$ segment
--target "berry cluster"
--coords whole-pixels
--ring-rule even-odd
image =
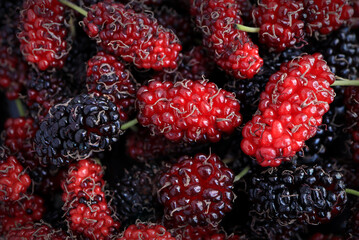
[[[359,39],[359,0],[180,0],[176,1],[154,0],[0,0],[0,239],[18,239],[189,240],[236,240],[359,239],[359,177]]]
[[[62,185],[64,192],[62,198],[65,203],[63,207],[69,221],[69,228],[78,234],[82,234],[90,239],[103,239],[114,234],[116,230],[120,226],[118,222],[112,218],[112,214],[107,202],[106,203],[104,188],[105,183],[103,179],[103,171],[101,166],[91,160],[84,159],[77,162],[77,163],[70,166],[67,176]]]

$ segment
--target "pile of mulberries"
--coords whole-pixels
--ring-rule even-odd
[[[359,47],[358,33],[359,1],[341,0],[181,0],[177,1],[155,0],[0,0],[0,239],[177,240],[236,240],[357,239],[359,235]]]

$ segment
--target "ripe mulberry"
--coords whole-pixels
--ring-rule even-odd
[[[198,81],[185,80],[174,83],[170,82],[151,81],[147,86],[142,86],[137,93],[137,97],[139,113],[137,117],[140,124],[147,126],[155,133],[162,134],[171,141],[178,141],[182,140],[186,142],[206,141],[217,142],[219,141],[223,133],[229,134],[233,132],[235,128],[239,126],[242,120],[239,110],[239,102],[235,98],[233,94],[218,88],[217,85],[206,80]]]
[[[21,30],[18,36],[21,44],[20,46],[22,53],[28,62],[36,64],[39,69],[43,71],[48,69],[57,68],[62,68],[68,53],[70,49],[70,45],[66,41],[68,31],[65,25],[65,7],[57,0],[25,0],[21,14]]]
[[[179,55],[182,48],[176,35],[171,31],[158,24],[156,19],[150,15],[143,13],[136,13],[133,9],[118,3],[110,3],[102,2],[90,7],[87,17],[83,19],[85,32],[92,38],[96,39],[102,48],[116,56],[120,57],[127,62],[133,63],[136,67],[141,68],[158,70],[167,69],[176,69]]]
[[[287,63],[283,63],[280,70],[271,76],[265,90],[261,95],[257,113],[253,116],[252,120],[246,124],[242,132],[243,138],[241,145],[243,152],[251,156],[255,156],[257,160],[263,167],[270,166],[274,167],[279,165],[283,161],[287,161],[292,157],[304,146],[304,142],[315,135],[318,126],[322,124],[322,117],[329,109],[329,105],[334,99],[334,91],[330,86],[335,80],[334,74],[330,72],[330,68],[323,59],[322,55],[318,54],[304,55]]]
[[[51,108],[47,117],[40,125],[35,137],[35,148],[37,153],[42,159],[43,165],[50,165],[61,166],[68,163],[74,159],[78,160],[87,157],[93,152],[99,152],[109,148],[111,144],[117,141],[121,132],[122,133],[117,107],[105,97],[97,97],[86,94],[82,94],[58,104]]]

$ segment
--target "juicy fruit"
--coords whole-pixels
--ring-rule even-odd
[[[159,70],[168,68],[174,70],[177,66],[178,56],[182,48],[177,37],[169,30],[159,25],[155,19],[150,15],[143,13],[138,13],[122,4],[102,2],[91,6],[86,18],[84,18],[84,29],[89,36],[97,41],[103,49],[121,58],[127,62],[133,63],[136,67],[141,68]]]
[[[70,49],[70,47],[66,40],[68,30],[65,26],[65,7],[57,0],[24,0],[23,10],[21,14],[21,30],[18,36],[21,44],[20,47],[23,55],[29,63],[35,63],[40,70],[45,70],[53,68],[62,68],[64,64],[67,55]]]
[[[235,98],[233,94],[219,88],[213,83],[204,80],[200,81],[184,80],[175,83],[169,82],[152,81],[146,86],[142,86],[137,93],[137,101],[139,113],[137,117],[139,123],[150,128],[156,134],[162,134],[171,141],[178,141],[182,140],[186,142],[208,141],[215,142],[219,141],[223,133],[230,134],[235,128],[239,126],[242,120],[239,110],[239,102]]]
[[[0,201],[15,201],[19,199],[24,194],[31,183],[31,180],[28,174],[25,173],[23,168],[14,156],[11,156],[6,159],[0,159]]]
[[[240,16],[240,5],[234,0],[191,0],[191,13],[195,18],[196,26],[202,30],[204,36],[203,40],[204,46],[211,50],[217,65],[229,74],[239,79],[250,79],[258,72],[263,64],[263,60],[258,53],[258,48],[251,40],[246,33],[235,28],[235,24],[241,24],[242,20]]]
[[[303,165],[296,167],[292,166],[275,169],[269,169],[261,174],[256,174],[251,180],[251,184],[249,188],[249,195],[252,202],[251,214],[259,218],[272,219],[281,225],[292,224],[299,222],[317,225],[316,224],[328,222],[342,211],[347,200],[342,172],[333,169],[325,170],[321,166],[308,167]]]
[[[330,72],[330,68],[323,59],[322,55],[318,54],[304,55],[287,63],[283,63],[280,70],[271,76],[265,90],[261,95],[257,113],[253,116],[252,120],[246,124],[242,131],[243,139],[241,147],[245,154],[256,157],[259,164],[265,167],[270,166],[274,167],[280,165],[282,161],[287,161],[292,157],[304,146],[304,142],[315,135],[318,126],[322,123],[322,117],[329,109],[329,105],[334,99],[334,91],[330,86],[335,80],[334,74]]]
[[[259,41],[269,47],[269,50],[281,51],[299,44],[304,40],[304,23],[301,19],[304,8],[302,1],[290,0],[291,1],[284,0],[261,0],[253,10],[252,15],[254,23],[260,27],[259,36]]]
[[[327,1],[317,0],[304,0],[305,11],[306,17],[305,16],[306,26],[306,31],[308,35],[316,35],[320,34],[324,35],[328,34],[333,31],[338,29],[349,20],[354,13],[353,8],[349,5],[347,0],[331,0]]]
[[[103,177],[104,172],[100,165],[89,159],[84,159],[70,166],[67,177],[62,184],[62,188],[64,191],[62,198],[65,203],[62,209],[68,213],[66,214],[71,230],[78,234],[82,234],[90,239],[103,239],[110,238],[120,226],[119,222],[113,219],[111,211],[106,201],[104,188],[105,184]]]
[[[195,226],[198,225],[205,225],[209,224],[216,226],[221,220],[226,212],[231,211],[234,195],[232,191],[234,178],[233,173],[215,154],[206,155],[202,154],[198,154],[191,158],[187,156],[180,158],[178,162],[160,176],[159,182],[158,199],[160,203],[164,205],[164,213],[167,223],[176,226],[184,226],[188,224]]]
[[[117,108],[113,103],[106,98],[85,94],[81,94],[62,103],[57,104],[51,108],[47,117],[40,125],[34,141],[37,154],[41,157],[43,165],[50,165],[61,166],[66,164],[75,159],[77,160],[88,157],[93,152],[98,152],[110,147],[111,144],[117,141],[122,130],[120,129],[121,125]]]
[[[126,121],[129,115],[134,108],[136,89],[135,81],[129,71],[125,69],[124,64],[117,60],[115,57],[104,52],[99,52],[88,61],[87,74],[86,86],[89,93],[92,93],[96,96],[103,96],[114,102],[118,109],[121,121]]]

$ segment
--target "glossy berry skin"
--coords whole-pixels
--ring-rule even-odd
[[[182,48],[176,35],[171,31],[159,25],[153,16],[143,13],[138,13],[130,8],[118,3],[110,3],[102,2],[90,7],[87,17],[83,19],[85,32],[92,38],[96,39],[100,46],[108,52],[128,62],[132,63],[139,68],[159,70],[166,69],[176,69],[179,53]]]
[[[86,85],[88,92],[97,96],[103,96],[109,99],[116,105],[119,112],[121,121],[125,121],[128,119],[128,115],[134,107],[136,90],[136,84],[130,72],[126,70],[124,64],[119,61],[113,56],[104,52],[99,52],[88,61]]]
[[[283,51],[288,48],[298,45],[304,40],[304,23],[301,18],[304,8],[302,1],[292,0],[261,0],[253,10],[252,15],[254,23],[260,28],[259,35],[259,41],[268,46],[270,51]]]
[[[328,222],[343,211],[347,199],[343,175],[340,171],[332,169],[325,170],[320,166],[309,167],[304,165],[300,166],[295,166],[294,165],[277,168],[271,168],[261,173],[255,174],[251,180],[249,188],[249,197],[252,204],[250,215],[264,219],[272,219],[281,225],[301,223],[313,224],[315,225]]]
[[[87,94],[81,94],[62,103],[57,104],[51,108],[47,117],[40,125],[35,137],[35,148],[37,153],[42,159],[42,164],[47,165],[62,166],[75,159],[78,160],[90,155],[93,152],[98,152],[102,151],[118,140],[120,132],[121,133],[119,116],[117,108],[113,103],[106,98],[102,97],[97,97]]]
[[[154,224],[148,223],[140,223],[135,225],[131,225],[123,232],[121,237],[115,239],[120,240],[139,240],[137,239],[146,240],[175,240],[175,238],[171,236],[171,235],[166,229],[166,228],[161,225]]]
[[[103,179],[103,169],[100,165],[89,159],[85,159],[77,162],[70,166],[67,177],[64,180],[62,184],[63,193],[62,198],[65,203],[62,209],[67,213],[66,217],[69,222],[70,229],[77,234],[83,235],[90,239],[107,239],[111,237],[120,226],[119,222],[113,219],[112,214],[107,202],[106,202],[104,189],[105,183]]]
[[[31,184],[31,180],[28,174],[26,174],[21,164],[17,160],[14,156],[9,156],[8,158],[0,161],[0,201],[15,201],[21,198]]]
[[[57,240],[64,240],[68,239],[68,237],[63,231],[55,229],[45,223],[29,223],[24,226],[16,228],[11,229],[6,235],[6,239],[18,240],[22,240],[26,239],[31,240],[46,240],[50,239]]]
[[[236,100],[233,94],[218,88],[216,84],[203,80],[200,81],[185,80],[174,83],[170,82],[151,81],[147,86],[142,86],[137,93],[137,104],[139,112],[137,118],[140,124],[149,128],[156,134],[162,134],[171,141],[198,142],[208,141],[217,142],[220,140],[223,133],[228,134],[232,133],[235,128],[239,126],[242,120],[241,116],[239,112],[240,106],[238,100]]]
[[[0,227],[0,233],[1,235],[7,232],[12,228],[22,226],[28,223],[40,221],[42,218],[45,211],[44,201],[41,197],[33,195],[25,196],[25,197],[18,201],[10,202],[0,202],[0,222],[2,223]]]
[[[349,19],[353,16],[354,12],[353,8],[349,4],[348,0],[331,0],[327,1],[317,0],[304,0],[305,16],[305,20],[306,24],[305,29],[308,35],[319,35],[317,34],[325,35],[329,34],[329,33],[338,29],[343,25],[347,23]]]
[[[311,55],[304,55],[287,63],[283,63],[280,70],[271,76],[265,90],[261,95],[257,113],[253,116],[252,120],[246,124],[242,131],[243,139],[241,145],[243,152],[250,156],[254,156],[260,165],[264,167],[269,166],[274,167],[280,165],[282,161],[287,161],[292,157],[304,146],[304,142],[315,135],[317,128],[322,122],[322,117],[329,109],[329,105],[334,99],[334,91],[330,86],[335,80],[334,74],[330,72],[330,69],[320,54],[315,54]]]
[[[321,233],[316,233],[310,237],[309,240],[344,240],[344,238],[339,236],[335,236],[331,234],[325,235]]]
[[[175,228],[189,224],[195,226],[199,225],[201,226],[209,224],[216,226],[222,219],[224,215],[232,210],[232,202],[234,199],[234,195],[232,191],[234,177],[232,171],[224,165],[217,155],[213,154],[208,155],[198,154],[191,158],[186,156],[179,159],[177,163],[173,165],[165,172],[160,177],[159,183],[158,198],[159,202],[164,205],[164,216],[166,220],[172,223]]]
[[[20,46],[21,51],[26,60],[30,63],[35,63],[38,68],[43,71],[48,69],[57,68],[59,69],[63,67],[67,55],[70,49],[69,45],[66,40],[67,36],[67,29],[65,26],[65,7],[57,0],[24,0],[23,10],[21,13],[21,30],[18,36],[21,45]]]
[[[191,13],[195,18],[195,22],[198,28],[202,30],[204,36],[203,41],[203,45],[210,49],[217,65],[227,73],[239,79],[250,79],[258,72],[263,64],[263,60],[258,53],[258,48],[251,40],[248,36],[247,33],[236,29],[235,24],[242,24],[240,5],[234,0],[191,0]]]

